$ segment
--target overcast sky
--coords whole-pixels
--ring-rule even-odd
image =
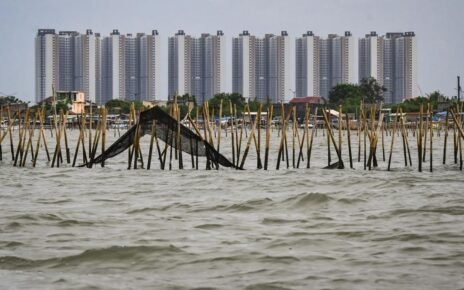
[[[122,34],[141,32],[149,33],[153,29],[157,29],[162,37],[162,94],[167,96],[167,38],[180,29],[193,36],[198,36],[202,33],[213,33],[217,30],[223,30],[227,38],[228,89],[231,90],[231,38],[246,29],[258,37],[268,33],[278,34],[282,30],[287,30],[292,39],[311,29],[317,35],[325,37],[330,33],[342,34],[346,30],[350,30],[357,39],[372,30],[382,35],[388,32],[414,31],[418,40],[419,85],[424,95],[438,89],[446,95],[456,95],[456,75],[464,76],[464,0],[391,0],[387,1],[373,0],[288,0],[284,1],[268,0],[172,0],[168,1],[140,0],[125,1],[121,0],[0,0],[0,94],[16,94],[19,98],[30,101],[34,100],[34,38],[39,28],[53,28],[57,30],[75,30],[82,33],[89,28],[106,36],[114,29],[119,29]]]

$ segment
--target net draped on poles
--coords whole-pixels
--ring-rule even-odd
[[[86,166],[90,166],[94,164],[98,164],[121,153],[130,147],[134,142],[137,132],[137,126],[139,126],[139,131],[138,133],[140,137],[152,133],[153,124],[155,121],[156,137],[176,149],[179,149],[176,138],[179,130],[178,126],[180,126],[180,133],[181,137],[179,143],[181,151],[196,156],[202,156],[206,157],[213,162],[221,165],[225,167],[235,167],[234,164],[216,150],[213,146],[165,112],[160,107],[156,106],[140,113],[138,124],[134,125],[107,149],[100,155],[90,161]]]

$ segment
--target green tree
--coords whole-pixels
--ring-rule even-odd
[[[222,99],[223,105],[223,115],[230,115],[230,107],[229,102],[230,102],[237,107],[237,115],[240,115],[243,110],[246,103],[246,101],[241,94],[235,93],[219,93],[221,94],[217,94],[212,98],[208,100],[209,106],[210,108],[214,108],[215,112],[215,113],[219,112],[219,107]]]
[[[0,106],[3,106],[11,104],[25,104],[27,103],[23,101],[14,96],[0,96]]]
[[[372,104],[382,102],[384,99],[384,94],[387,90],[385,87],[380,85],[375,78],[371,77],[367,78],[362,79],[359,85],[359,88],[361,92],[364,102]]]
[[[391,105],[392,111],[396,111],[398,107],[402,109],[404,113],[405,112],[419,112],[420,108],[420,105],[423,105],[425,111],[429,102],[435,110],[443,110],[447,108],[453,101],[438,91],[434,91],[425,97],[420,97],[408,99],[404,100],[402,103]]]
[[[345,111],[355,111],[359,106],[361,102],[361,98],[362,94],[360,89],[358,85],[352,84],[338,84],[331,89],[329,93],[329,104],[337,106],[342,105]]]

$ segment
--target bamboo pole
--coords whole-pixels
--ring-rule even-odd
[[[422,133],[423,125],[423,106],[421,103],[420,107],[419,120],[419,125],[418,142],[418,171],[421,172],[422,172],[422,145],[423,131]]]
[[[40,146],[43,129],[42,112],[42,111],[43,110],[39,109],[37,114],[38,116],[40,126],[38,136],[36,146],[36,150],[34,155],[33,153],[33,167],[37,166],[36,165],[38,154],[39,148]],[[32,152],[31,153],[32,155]]]
[[[9,137],[10,141],[10,149],[13,162],[15,158],[14,149],[13,136],[12,131],[12,127],[16,119],[16,117],[14,116],[18,115],[18,121],[20,118],[20,111],[16,112],[17,113],[13,116],[14,118],[12,121],[10,113],[10,108],[8,105],[8,117],[10,124],[8,130]],[[20,122],[19,120],[18,122]]]
[[[268,161],[269,151],[271,128],[273,110],[273,106],[272,105],[268,105],[268,116],[266,126],[266,136],[265,147],[264,166],[264,170],[268,170]]]
[[[342,120],[342,105],[339,105],[338,123],[338,144],[340,152],[340,156],[342,153],[342,125],[343,127]]]
[[[433,155],[433,146],[432,148],[433,142],[433,128],[432,124],[433,110],[432,106],[429,102],[428,107],[430,123],[430,138],[429,142],[430,142],[429,146],[430,150],[429,148],[430,169],[430,172],[433,172],[433,163],[432,159]]]
[[[261,117],[262,109],[262,105],[260,102],[258,109],[257,117],[257,121],[255,119],[255,123],[256,121],[257,123],[257,145],[256,142],[255,140],[257,159],[257,169],[262,169],[261,152]],[[254,134],[254,140],[256,136]]]
[[[427,141],[427,135],[429,124],[429,113],[430,105],[428,102],[427,107],[427,112],[425,116],[426,120],[425,125],[425,129],[423,129],[424,134],[423,149],[422,158],[422,162],[426,162]]]
[[[361,127],[363,120],[362,116],[363,106],[361,102],[357,123],[358,142],[358,162],[361,162],[361,145],[362,147],[361,138]]]
[[[242,117],[242,123],[240,127],[240,134],[238,139],[236,140],[238,141],[237,146],[237,151],[236,149],[237,157],[237,166],[238,166],[240,158],[241,148],[243,132],[243,128],[245,124],[244,125],[244,120]],[[234,110],[236,114],[237,112],[236,105],[234,103]],[[243,116],[243,113],[242,114]]]
[[[308,106],[306,103],[305,108],[304,127],[303,135],[300,142],[300,139],[299,142],[299,151],[298,155],[297,168],[299,168],[300,162],[303,158],[303,147],[306,139],[309,139],[307,138],[308,134]]]
[[[177,147],[178,153],[178,158],[179,165],[178,165],[180,170],[184,169],[183,163],[182,148],[182,144],[181,125],[181,114],[179,106],[177,104],[177,115],[176,113],[177,119],[177,143],[178,149]]]
[[[223,105],[223,101],[222,98],[220,102],[219,113],[219,125],[218,130],[217,147],[217,151],[220,152],[221,133],[222,125],[222,117]]]
[[[292,164],[293,168],[296,168],[296,162],[295,164],[296,156],[296,147],[295,140],[297,127],[296,112],[296,108],[294,105],[292,109],[293,113],[292,136]]]
[[[231,123],[231,140],[232,158],[232,162],[234,165],[236,164],[235,159],[235,146],[234,129],[234,125],[235,121],[234,118],[232,102],[230,100],[229,102],[229,112]]]
[[[405,166],[406,167],[408,166],[407,151],[406,146],[406,142],[407,140],[404,127],[403,112],[401,108],[400,109],[400,114],[401,114],[400,118],[400,122],[401,132],[403,144],[403,150]]]
[[[449,130],[449,110],[447,110],[445,122],[445,133],[444,137],[443,154],[443,164],[446,164],[446,155],[447,141]]]
[[[102,136],[101,151],[102,153],[105,152],[106,148],[106,140],[107,122],[107,116],[108,112],[106,108],[104,107],[102,108],[103,114],[102,119]],[[101,167],[105,167],[105,161],[103,160],[101,164]]]
[[[282,157],[284,154],[284,142],[286,127],[286,121],[284,107],[283,103],[281,103],[281,128],[280,133],[281,131],[280,137],[281,137],[279,149],[278,154],[277,162],[276,166],[276,170],[279,170],[280,166],[280,162]]]
[[[26,115],[24,120],[20,120],[19,118],[19,133],[18,144],[16,149],[16,153],[14,159],[14,166],[17,166],[19,159],[22,158],[22,147],[24,142],[23,139],[24,131],[24,127],[29,115],[29,108],[26,112]],[[21,165],[21,162],[18,163]],[[20,156],[21,154],[21,158]]]
[[[387,171],[390,171],[391,165],[392,155],[394,143],[395,136],[395,132],[397,128],[397,120],[399,111],[399,107],[397,107],[397,109],[394,123],[392,135],[390,150],[389,156],[388,163]],[[399,117],[402,118],[402,117],[403,116]]]
[[[257,121],[256,119],[254,122],[251,119],[251,114],[248,103],[247,105],[246,103],[246,107],[250,121],[252,124],[252,126],[250,134],[248,137],[248,139],[246,147],[242,157],[242,160],[240,164],[240,169],[243,169],[249,150],[249,148],[253,139],[253,137],[255,133],[255,129]]]
[[[65,145],[66,157],[67,164],[70,164],[70,150],[68,142],[67,131],[66,133],[67,125],[67,112],[64,116],[63,125],[63,132]]]
[[[310,141],[309,148],[307,148],[307,168],[310,168],[310,164],[312,149],[313,145],[314,135],[317,134],[317,121],[318,109],[316,106],[315,110],[314,119],[314,125],[312,130],[311,131],[311,137]]]
[[[386,125],[384,124],[381,129],[381,133],[382,147],[383,162],[387,161],[386,160],[385,155],[385,135],[384,137],[385,133],[385,127]]]
[[[328,134],[333,145],[339,160],[338,165],[338,169],[343,169],[344,167],[343,161],[340,152],[339,148],[336,143],[335,140],[333,132],[329,124],[329,121],[326,110],[324,108],[323,113],[324,120],[328,129],[327,134]]]
[[[77,142],[73,159],[72,166],[73,167],[75,167],[76,161],[77,163],[77,158],[79,150],[79,149],[83,136],[82,123],[83,115],[81,112],[81,116],[78,120],[79,131],[79,135],[77,141]],[[85,146],[82,148],[85,149]]]
[[[347,137],[348,146],[349,156],[350,164],[350,168],[353,169],[352,153],[351,144],[351,135],[350,118],[347,112],[346,114],[346,119]]]
[[[34,115],[33,122],[32,126],[29,126],[29,134],[28,141],[26,147],[26,149],[23,160],[22,161],[22,167],[25,167],[26,162],[28,153],[30,148],[32,159],[34,158],[34,152],[32,144],[33,140],[34,133],[36,124],[38,119],[38,116],[37,111]]]
[[[151,131],[151,135],[149,149],[147,164],[147,170],[150,170],[152,157],[154,141],[155,137],[155,129],[156,131],[155,124],[155,120],[153,120]]]

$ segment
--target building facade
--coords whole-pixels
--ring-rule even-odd
[[[354,39],[350,32],[346,31],[344,35],[330,34],[325,39],[314,35],[312,31],[309,31],[296,40],[295,54],[296,58],[295,82],[296,90],[295,97],[316,96],[321,96],[328,101],[330,89],[339,84],[348,83],[356,83],[355,68],[355,46]]]
[[[103,38],[102,47],[102,101],[105,103],[111,100],[118,99],[124,100],[126,96],[126,72],[125,67],[126,57],[125,52],[126,48],[125,41],[125,36],[120,34],[116,28],[109,36]]]
[[[39,29],[35,41],[35,100],[37,103],[53,95],[53,88],[57,91],[59,84],[59,60],[58,37],[54,29]]]
[[[296,42],[295,51],[296,66],[295,67],[296,93],[296,97],[316,96],[320,96],[320,45],[321,47],[320,37],[314,35],[313,31],[308,31],[307,33],[303,34],[301,38],[297,38]]]
[[[384,36],[379,36],[374,32],[372,32],[365,37],[359,40],[359,81],[365,78],[370,77],[376,78],[379,84],[384,86],[387,90],[384,94],[385,103],[398,103],[406,99],[418,96],[417,73],[417,44],[414,32],[398,33],[388,33]]]
[[[226,62],[225,39],[222,31],[217,31],[216,35],[204,33],[198,39],[185,34],[181,29],[175,36],[169,38],[169,73],[169,97],[180,96],[187,94],[195,96],[198,102],[204,102],[219,93],[225,92],[226,88]]]
[[[256,81],[257,77],[256,72],[256,37],[249,34],[249,31],[243,31],[240,35],[232,40],[232,92],[241,94],[246,100],[252,100],[256,98]],[[258,79],[265,84],[266,80],[264,76],[262,76]],[[264,63],[264,59],[261,61]]]
[[[177,95],[191,94],[191,66],[192,44],[191,37],[185,34],[183,30],[179,30],[174,37],[169,37],[168,42],[168,93],[169,97]]]
[[[96,33],[89,29],[88,29],[85,34],[80,34],[75,39],[75,61],[74,84],[75,85],[74,90],[79,91],[83,91],[87,99],[91,100],[93,102],[100,104],[102,103],[101,94],[101,43],[100,34]]]
[[[271,102],[279,102],[290,98],[287,96],[292,96],[292,67],[291,40],[286,31],[282,31],[281,35],[267,34],[262,38],[258,38],[254,36],[250,35],[248,31],[244,31],[237,37],[232,40],[232,62],[233,66],[232,71],[232,92],[239,93],[247,100],[257,100],[264,103]]]
[[[101,105],[112,99],[137,100],[152,100],[160,97],[160,39],[157,31],[153,30],[151,35],[146,35],[142,33],[122,35],[115,29],[109,36],[102,39],[99,33],[94,33],[89,28],[84,35],[74,31],[60,31],[57,35],[54,29],[39,29],[35,42],[36,78],[36,101],[39,102],[45,98],[52,96],[52,87],[61,91],[81,91],[85,93],[86,98]]]
[[[282,31],[280,36],[272,36],[270,39],[269,56],[268,60],[269,64],[269,98],[272,103],[276,103],[291,99],[294,95],[292,80],[291,40],[286,31]]]
[[[161,56],[161,42],[159,34],[157,30],[153,30],[151,35],[143,35],[140,39],[140,100],[155,100],[161,98],[160,85],[160,72],[161,64],[160,66]]]

